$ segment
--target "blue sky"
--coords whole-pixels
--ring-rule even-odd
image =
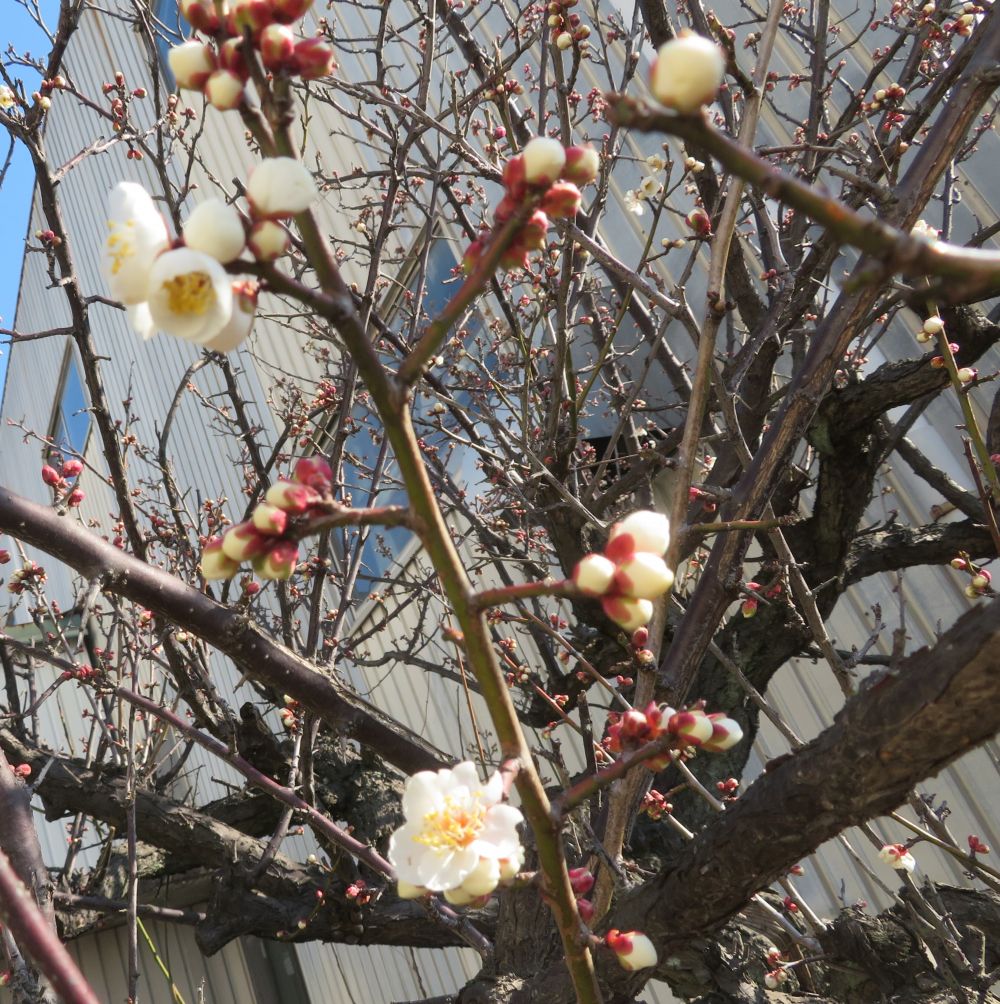
[[[30,163],[22,150],[18,149],[0,188],[0,219],[4,221],[0,233],[0,326],[7,329],[13,325],[32,187]],[[16,0],[1,0],[4,15],[0,33],[0,51],[5,53],[10,43],[18,53],[30,52],[34,56],[43,56],[47,51],[47,39]],[[54,27],[58,10],[58,0],[41,0],[41,7],[50,28]],[[7,346],[0,340],[0,387],[2,387],[7,365]],[[11,68],[12,75],[24,78],[29,94],[37,85],[37,79],[28,79],[20,68]],[[0,167],[6,157],[8,145],[6,132],[0,132]]]

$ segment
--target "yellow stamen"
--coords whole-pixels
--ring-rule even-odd
[[[176,314],[204,314],[212,304],[214,297],[214,290],[210,276],[203,272],[190,272],[173,277],[162,284],[167,293],[169,310]]]
[[[468,847],[482,831],[485,825],[486,808],[481,804],[470,805],[466,802],[458,803],[450,796],[445,798],[445,809],[428,813],[424,816],[424,830],[419,836],[415,837],[415,841],[435,850],[450,850]]]

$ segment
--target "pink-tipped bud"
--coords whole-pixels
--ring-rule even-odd
[[[686,221],[694,233],[700,237],[707,237],[712,234],[711,219],[707,212],[702,207],[697,207],[688,213],[686,217]]]
[[[214,537],[209,540],[203,548],[200,566],[202,575],[207,581],[224,580],[232,578],[239,571],[239,563],[226,555],[222,548],[223,541],[221,537]]]
[[[219,30],[220,22],[213,0],[180,0],[180,9],[183,16],[192,27],[207,34],[214,34]]]
[[[657,952],[651,940],[645,934],[636,931],[622,932],[612,928],[605,937],[605,943],[615,954],[620,965],[627,971],[631,971],[655,966],[657,962]]]
[[[85,494],[83,490],[76,488],[67,495],[66,503],[70,508],[75,508],[81,505],[85,498]]]
[[[520,244],[529,251],[544,249],[549,222],[545,213],[537,209],[526,222],[520,232]]]
[[[283,534],[287,526],[288,514],[282,509],[274,505],[265,502],[256,506],[252,515],[252,523],[261,533],[271,536],[279,536]]]
[[[516,206],[522,199],[526,188],[524,155],[522,154],[509,159],[504,166],[502,177],[502,182],[509,197],[512,201],[512,206]]]
[[[83,462],[77,459],[70,459],[63,463],[61,470],[61,477],[68,479],[74,478],[83,472]]]
[[[636,552],[646,552],[659,556],[666,552],[670,541],[670,528],[669,521],[665,515],[650,510],[641,510],[631,514],[623,520],[612,527],[609,534],[609,545],[614,544],[614,555],[611,554],[611,547],[607,548],[605,553],[614,560],[619,560],[629,554]]]
[[[612,620],[626,631],[631,632],[649,622],[653,613],[653,605],[649,600],[622,596],[604,596],[601,601],[604,612]]]
[[[736,745],[743,737],[743,730],[737,722],[721,713],[715,713],[707,716],[713,727],[712,736],[702,744],[702,748],[710,752],[722,752]]]
[[[192,40],[171,48],[168,53],[168,63],[179,88],[191,90],[201,90],[217,67],[216,55],[212,48],[201,42]]]
[[[240,562],[253,559],[263,554],[272,542],[269,537],[263,534],[250,522],[243,522],[228,529],[222,539],[222,551],[235,562]]]
[[[524,159],[524,181],[530,186],[547,187],[554,183],[562,174],[566,159],[565,147],[558,140],[547,137],[535,137],[526,144],[522,155]]]
[[[211,105],[221,111],[237,109],[244,99],[244,83],[238,75],[229,70],[218,70],[209,77],[204,90],[205,95]]]
[[[332,486],[333,472],[329,464],[324,458],[316,456],[301,459],[296,463],[293,476],[295,481],[312,488],[322,494],[329,492]]]
[[[956,557],[951,560],[950,564],[953,569],[960,570],[965,570],[968,566],[966,560],[959,557]]]
[[[268,70],[277,71],[290,64],[295,47],[295,37],[290,28],[281,24],[272,24],[264,28],[260,34],[259,47],[263,64]]]
[[[593,919],[595,912],[594,904],[588,899],[581,898],[577,900],[577,908],[581,919],[585,924],[589,924]]]
[[[689,744],[699,746],[710,740],[714,734],[714,724],[703,711],[695,710],[687,711],[678,711],[670,717],[667,723],[667,729]]]
[[[616,567],[613,562],[599,554],[588,554],[578,562],[573,572],[572,578],[577,587],[586,595],[594,597],[603,596],[610,588],[616,572]]]
[[[233,35],[242,35],[245,29],[249,29],[255,36],[272,21],[273,17],[271,3],[267,0],[231,0],[227,26]]]
[[[667,593],[673,586],[674,576],[661,557],[649,552],[636,551],[619,564],[615,577],[615,588],[629,597],[651,600]]]
[[[250,232],[247,244],[256,261],[267,262],[273,261],[287,253],[290,246],[290,238],[285,228],[278,222],[271,220],[261,220],[254,224]]]
[[[989,571],[985,569],[981,569],[978,573],[973,576],[970,581],[970,585],[978,591],[985,591],[991,585],[991,575]]]
[[[44,483],[52,487],[56,487],[60,485],[62,481],[60,474],[52,466],[45,464],[41,469],[41,477]]]
[[[219,50],[219,65],[221,69],[229,70],[237,76],[245,83],[249,76],[249,69],[245,52],[245,45],[242,37],[235,37],[227,40],[222,44]]]
[[[553,184],[548,190],[542,200],[541,208],[551,219],[574,218],[581,207],[582,196],[578,187],[570,182],[563,181]]]
[[[320,39],[316,38],[301,40],[295,46],[292,61],[292,65],[297,73],[305,80],[319,79],[331,75],[336,67],[334,50]]]
[[[286,24],[290,24],[302,18],[312,5],[313,0],[271,0],[272,15],[276,21]]]
[[[5,549],[0,549],[0,565],[6,564],[10,562],[11,558],[10,552]]]
[[[573,146],[565,149],[565,161],[562,176],[565,180],[582,186],[591,183],[596,179],[600,166],[600,158],[598,152],[590,147]]]
[[[309,486],[287,481],[280,481],[269,488],[265,496],[265,502],[288,513],[299,514],[306,512],[309,508],[318,504],[321,500],[319,494]]]
[[[585,896],[593,887],[595,883],[595,878],[588,868],[584,867],[577,867],[569,870],[568,874],[573,891],[578,896]]]
[[[260,577],[264,579],[286,581],[294,573],[298,559],[298,546],[292,541],[280,541],[262,557],[255,559],[253,563],[255,570]]]

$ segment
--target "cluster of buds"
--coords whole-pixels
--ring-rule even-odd
[[[61,680],[76,680],[80,682],[86,683],[96,679],[101,675],[101,671],[88,665],[82,665],[72,669],[64,670],[61,675]]]
[[[548,16],[547,23],[550,29],[552,42],[559,50],[568,50],[576,43],[581,51],[586,49],[588,39],[590,35],[590,28],[582,23],[579,15],[575,13],[569,13],[569,9],[577,4],[577,0],[553,0],[547,7]]]
[[[976,16],[982,14],[986,7],[970,2],[962,4],[962,13],[953,21],[943,23],[941,27],[943,32],[952,32],[963,37],[971,35],[976,22]]]
[[[774,599],[782,593],[782,584],[778,581],[765,589],[755,581],[746,582],[745,588],[753,595],[745,596],[741,603],[741,612],[744,618],[749,618],[755,616],[758,610],[760,601],[759,593],[766,599]]]
[[[789,974],[785,968],[779,966],[766,972],[764,979],[765,988],[772,990],[778,989],[788,980]]]
[[[68,507],[78,507],[84,500],[85,494],[81,489],[71,486],[71,482],[79,477],[83,469],[83,463],[77,459],[71,459],[64,462],[58,471],[47,463],[41,469],[41,478],[44,483],[54,490],[57,500],[64,501]]]
[[[655,789],[651,789],[644,797],[641,809],[652,820],[657,821],[665,815],[669,815],[673,811],[673,807],[672,803],[668,802],[663,794]]]
[[[345,897],[359,905],[365,905],[371,901],[373,897],[373,892],[368,886],[364,879],[359,879],[348,885],[345,891]]]
[[[883,106],[889,104],[897,104],[905,98],[906,94],[906,90],[897,83],[892,83],[889,87],[876,90],[872,97],[872,101],[866,105],[862,106],[863,110],[871,112],[876,112],[882,109]]]
[[[681,114],[693,114],[703,106],[713,101],[725,77],[726,57],[722,49],[709,39],[692,33],[682,34],[661,46],[651,66],[650,79],[650,90],[657,101]]]
[[[33,561],[28,560],[21,568],[13,572],[8,580],[7,587],[10,592],[16,595],[21,593],[32,583],[41,583],[45,581],[46,577],[45,569]]]
[[[284,695],[284,706],[278,714],[286,731],[293,734],[297,733],[301,727],[301,707],[300,703],[289,695]]]
[[[23,779],[27,779],[32,774],[32,769],[30,765],[26,763],[22,763],[17,765],[9,764],[11,772],[17,777]]]
[[[615,953],[618,962],[627,972],[655,966],[658,960],[656,949],[652,942],[647,935],[637,931],[621,932],[616,929],[612,929],[605,935],[605,943],[609,949]]]
[[[965,572],[971,577],[964,590],[967,597],[971,599],[976,599],[991,593],[991,573],[986,569],[977,566],[965,557],[955,557],[950,563],[952,568]]]
[[[595,908],[591,900],[586,897],[592,889],[595,883],[595,876],[586,866],[569,869],[568,874],[571,886],[576,897],[577,907],[580,916],[584,923],[590,923],[594,916]]]
[[[970,834],[967,839],[971,855],[982,854],[986,854],[990,853],[990,847],[986,844],[976,835]]]
[[[722,752],[736,745],[744,737],[740,725],[723,713],[706,714],[700,704],[686,710],[677,711],[667,706],[650,702],[643,711],[634,708],[620,715],[609,715],[609,727],[603,746],[613,755],[636,749],[665,737],[670,737],[670,749],[661,755],[648,758],[642,762],[653,771],[665,769],[673,759],[676,751],[692,748],[700,748],[709,752]]]
[[[599,155],[589,147],[565,147],[558,140],[546,137],[536,137],[525,145],[523,152],[507,161],[502,176],[505,194],[494,213],[495,229],[502,228],[525,204],[535,207],[504,251],[499,263],[504,269],[527,268],[529,252],[544,249],[550,219],[574,218],[583,200],[579,186],[591,183],[596,178],[599,167]],[[467,275],[472,272],[487,246],[491,234],[485,233],[471,244],[464,255],[462,266]]]
[[[313,4],[310,0],[181,0],[181,12],[192,26],[212,41],[189,40],[171,49],[168,58],[171,70],[181,89],[201,91],[212,105],[221,111],[235,109],[244,101],[251,61],[257,52],[266,70],[310,80],[329,76],[335,67],[333,49],[320,38],[297,39],[289,25],[299,20]],[[246,49],[248,38],[251,50]]]
[[[612,527],[603,554],[588,554],[577,563],[572,576],[573,582],[584,595],[601,599],[605,614],[626,631],[632,632],[648,623],[653,613],[653,600],[669,592],[674,582],[674,575],[662,558],[670,543],[669,521],[664,514],[644,510],[633,513]]]
[[[278,481],[269,489],[263,502],[256,506],[250,520],[230,527],[222,537],[212,537],[203,547],[201,566],[202,575],[207,581],[233,578],[243,561],[250,561],[256,573],[263,579],[288,580],[294,572],[298,559],[298,544],[290,535],[295,517],[307,519],[322,512],[331,490],[333,474],[329,465],[322,457],[300,458],[295,467],[292,481]]]
[[[878,853],[881,861],[895,869],[913,872],[916,865],[915,859],[904,844],[885,844]]]

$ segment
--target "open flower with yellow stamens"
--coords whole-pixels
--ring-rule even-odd
[[[495,872],[499,882],[499,869],[479,868],[483,858],[499,861],[520,858],[522,852],[517,827],[523,818],[518,809],[502,803],[503,789],[500,773],[494,773],[487,783],[480,782],[475,764],[465,761],[450,769],[420,772],[409,778],[403,797],[404,825],[394,832],[390,840],[388,856],[402,883],[435,892],[460,889],[468,878],[476,887],[470,893],[479,896],[489,893],[481,881],[484,871]]]
[[[130,182],[120,182],[109,192],[108,207],[108,232],[103,249],[102,266],[112,297],[132,307],[147,300],[150,270],[156,257],[167,247],[169,236],[164,219],[150,196],[140,185]]]
[[[212,341],[230,321],[233,309],[233,296],[230,278],[218,261],[205,253],[186,248],[178,248],[161,254],[150,268],[148,301],[151,318],[156,328],[168,334],[200,344]]]

